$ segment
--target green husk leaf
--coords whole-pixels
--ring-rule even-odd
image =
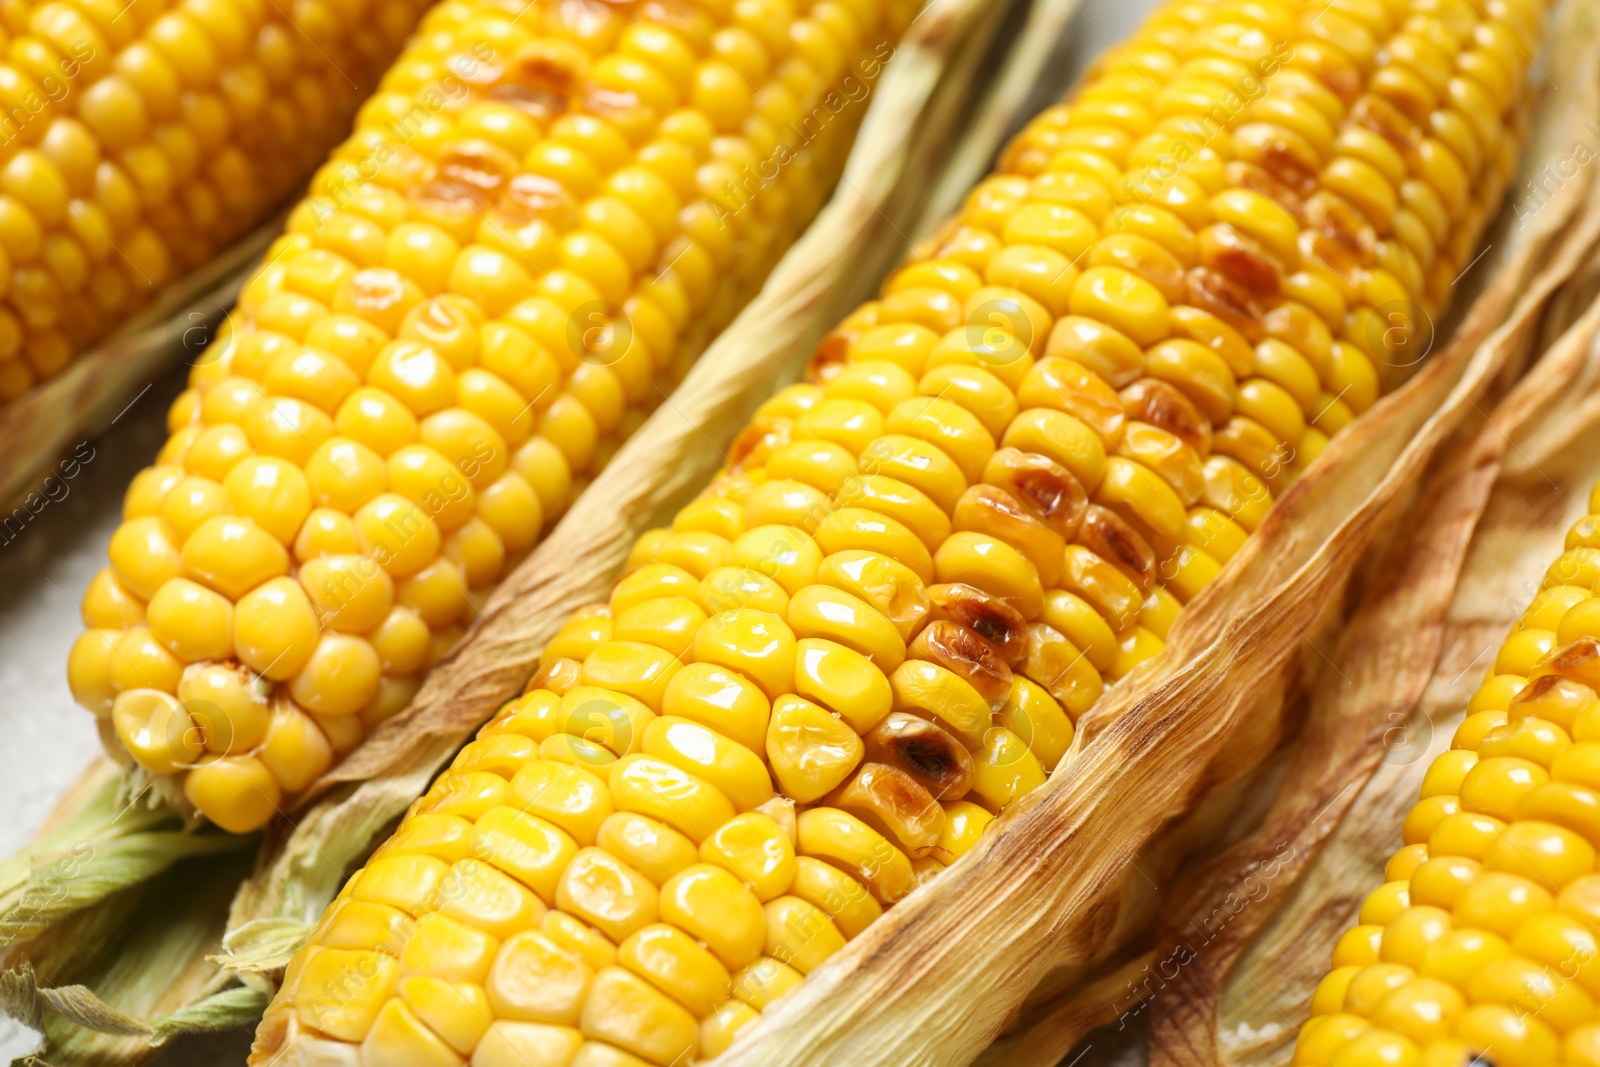
[[[0,865],[0,949],[35,938],[56,921],[99,902],[116,892],[156,877],[181,859],[243,849],[254,841],[215,830],[185,831],[181,817],[164,807],[146,805],[143,793],[124,803],[124,780],[116,775],[99,774],[91,800],[52,831]]]
[[[282,969],[310,936],[313,926],[290,918],[265,918],[248,921],[229,931],[223,938],[222,952],[209,958],[231,972],[258,973]]]
[[[264,990],[242,987],[229,988],[146,1022],[110,1006],[88,986],[77,984],[55,987],[40,986],[32,966],[25,964],[14,970],[0,972],[0,1012],[15,1018],[31,1029],[45,1031],[45,1015],[54,1015],[78,1027],[101,1034],[148,1037],[150,1046],[158,1048],[177,1036],[188,1033],[220,1031],[248,1024],[260,1014],[270,997]],[[22,1059],[25,1063],[44,1064],[35,1051]]]
[[[258,1018],[270,999],[269,994],[263,990],[240,986],[227,989],[154,1020],[150,1025],[152,1046],[159,1047],[178,1035],[225,1030],[246,1025]]]
[[[5,950],[0,973],[0,1008],[44,1033],[45,1042],[29,1062],[47,1062],[58,1067],[96,1067],[108,1063],[133,1063],[174,1034],[200,1029],[215,1029],[247,1022],[268,991],[258,983],[245,990],[232,989],[238,980],[207,957],[220,943],[232,894],[253,863],[247,840],[234,839],[240,847],[218,854],[185,856],[146,880],[111,892],[94,905],[55,919],[37,937]],[[45,837],[74,825],[82,829],[84,808],[105,801],[107,779],[114,784],[118,775],[97,764],[58,812]]]

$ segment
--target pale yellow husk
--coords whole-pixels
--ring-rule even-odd
[[[1282,622],[1303,628],[1287,701],[1263,685],[1253,708],[1225,749],[1233,763],[1243,730],[1277,723],[1293,740],[1276,747],[1249,777],[1260,784],[1199,863],[1160,871],[1168,830],[1138,855],[1139,866],[1161,883],[1159,892],[1125,874],[1117,931],[1100,942],[1111,958],[1091,985],[1061,984],[1025,1008],[1010,1030],[977,1062],[1032,1067],[1057,1064],[1097,1025],[1150,1031],[1141,1061],[1160,1066],[1287,1064],[1314,985],[1327,971],[1333,946],[1381,875],[1431,757],[1445,748],[1491,656],[1560,547],[1567,526],[1587,511],[1586,494],[1600,470],[1600,355],[1594,348],[1600,317],[1594,302],[1600,262],[1600,186],[1585,168],[1539,211],[1507,212],[1478,271],[1480,293],[1465,311],[1455,342],[1424,375],[1376,411],[1361,432],[1381,438],[1374,425],[1417,403],[1437,413],[1385,477],[1388,486],[1362,503],[1332,542],[1367,546],[1369,559],[1352,561],[1346,587],[1329,586],[1321,614],[1286,610]],[[1600,102],[1600,58],[1591,6],[1568,3],[1558,13],[1555,53],[1540,65],[1551,85],[1523,167],[1526,176],[1571,158],[1577,145],[1594,145],[1588,126]],[[1326,484],[1286,501],[1279,513],[1314,507]],[[1337,440],[1338,463],[1364,444],[1352,437]],[[1159,903],[1140,923],[1127,918],[1149,896]],[[1319,580],[1327,561],[1313,558],[1300,580]],[[1225,790],[1207,790],[1206,804],[1227,803]]]
[[[1220,875],[1240,869],[1271,848],[1294,854],[1273,894],[1251,908],[1215,959],[1154,1005],[1150,1063],[1166,1066],[1195,1064],[1266,1065],[1288,1063],[1297,1026],[1306,1016],[1312,989],[1328,968],[1334,941],[1353,921],[1363,896],[1382,880],[1383,863],[1400,843],[1399,829],[1433,757],[1446,748],[1497,648],[1560,551],[1569,525],[1588,512],[1587,490],[1600,475],[1600,311],[1595,299],[1600,260],[1600,185],[1586,169],[1566,188],[1570,221],[1544,284],[1530,285],[1510,329],[1496,339],[1508,347],[1526,343],[1537,360],[1512,389],[1493,391],[1464,421],[1446,458],[1432,471],[1398,541],[1333,658],[1344,679],[1325,677],[1304,709],[1305,734],[1297,748],[1284,754],[1292,787],[1278,797],[1270,819],[1248,840],[1201,871],[1171,901],[1164,917],[1173,929],[1215,901]],[[1594,114],[1600,79],[1591,28],[1585,28],[1581,63],[1571,68],[1563,95],[1583,117]],[[1575,128],[1555,145],[1564,157],[1594,137]]]

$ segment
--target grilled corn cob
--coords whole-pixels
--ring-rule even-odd
[[[1486,1062],[1502,1067],[1598,1067],[1600,1060],[1600,876],[1594,872],[1600,839],[1600,743],[1600,601],[1593,588],[1600,579],[1600,491],[1598,485],[1588,505],[1593,515],[1578,522],[1473,698],[1448,750],[1431,763],[1402,831],[1404,846],[1386,865],[1385,883],[1364,900],[1357,925],[1344,934],[1334,951],[1333,968],[1314,992],[1311,1018],[1301,1030],[1293,1063],[1345,1067],[1385,1064],[1453,1067]]]
[[[8,3],[0,13],[0,34],[7,56],[0,64],[0,402],[65,368],[76,355],[124,320],[168,281],[205,260],[268,213],[344,134],[358,102],[369,93],[426,6],[422,1],[334,3],[310,0],[282,6],[260,0],[154,0],[69,3],[52,1]]]
[[[608,5],[449,0],[428,15],[423,30],[361,113],[359,128],[321,171],[264,266],[245,287],[223,337],[170,410],[171,439],[131,486],[109,558],[82,601],[87,630],[74,647],[68,671],[75,698],[99,717],[106,744],[155,776],[179,778],[190,803],[230,831],[253,830],[412,697],[426,668],[453,645],[492,584],[518,560],[747,297],[824,197],[862,108],[851,107],[913,13],[907,0],[855,4],[818,0],[799,13],[784,0]]]
[[[735,442],[725,473],[670,526],[642,537],[608,602],[578,613],[553,639],[529,688],[480,732],[344,890],[292,966],[258,1036],[255,1063],[662,1065],[716,1056],[758,1014],[928,876],[967,852],[998,813],[1044,782],[1105,685],[1156,653],[1181,607],[1214,577],[1285,486],[1335,431],[1373,402],[1412,338],[1387,315],[1437,307],[1509,176],[1523,63],[1498,42],[1535,43],[1538,4],[1496,4],[1485,17],[1463,2],[1172,3],[1102,65],[1073,99],[1032,122],[950,225],[821,345],[808,383],[782,390]],[[1268,91],[1232,107],[1233,81],[1264,79]]]

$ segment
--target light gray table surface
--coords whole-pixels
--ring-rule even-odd
[[[71,645],[82,629],[77,605],[90,578],[104,564],[106,547],[118,520],[122,495],[133,474],[151,462],[164,439],[166,410],[184,386],[184,367],[152,382],[108,431],[88,441],[95,455],[69,483],[67,495],[44,506],[18,536],[0,545],[0,739],[0,855],[9,855],[25,844],[62,792],[100,748],[91,716],[71,701],[64,665]],[[1061,61],[1080,71],[1093,57],[1130,32],[1157,0],[1085,0]],[[249,1036],[243,1031],[179,1040],[155,1061],[156,1067],[229,1067],[243,1063]],[[13,1021],[0,1015],[0,1064],[32,1047],[30,1037]],[[1075,1067],[1089,1067],[1123,1061],[1119,1044],[1108,1037],[1084,1050]]]

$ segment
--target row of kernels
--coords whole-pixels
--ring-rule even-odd
[[[1003,207],[1003,203],[979,203],[979,209],[975,214],[981,218],[983,210],[992,210],[997,215]],[[974,201],[982,197],[988,197],[992,200],[1000,188],[996,183],[994,187],[994,192],[986,192],[986,190],[979,190],[979,194],[974,197]],[[1315,393],[1309,396],[1309,400],[1314,400],[1318,397]],[[1070,218],[1070,216],[1058,213],[1060,218]],[[1260,392],[1264,392],[1263,388]]]
[[[879,383],[878,386],[882,387],[882,382]],[[811,503],[811,506],[814,510],[814,501],[812,505]],[[880,378],[882,378],[882,374],[880,374]],[[802,503],[803,505],[803,500]]]
[[[173,267],[190,267],[203,260],[299,176],[340,124],[356,83],[370,78],[411,26],[414,12],[405,4],[377,22],[377,33],[361,35],[366,56],[283,45],[293,27],[254,7],[189,4],[170,10],[144,30],[145,38],[110,43],[85,21],[47,23],[60,55],[41,39],[25,36],[12,44],[17,56],[32,56],[50,69],[43,75],[66,86],[66,98],[38,110],[20,105],[10,113],[19,127],[7,145],[0,245],[6,254],[0,270],[12,284],[9,298],[30,328],[17,342],[28,358],[9,367],[4,391],[13,393],[60,371],[73,355],[109,329],[166,280]],[[220,78],[212,51],[241,48],[254,36],[255,59],[237,58]],[[291,101],[271,99],[267,85],[285,81],[300,107],[295,119]]]
[[[551,651],[579,654],[583,660],[548,656],[544,676],[563,674],[554,708],[551,690],[534,690],[473,743],[413,814],[413,820],[450,815],[475,819],[478,855],[522,878],[552,910],[512,956],[513,937],[478,983],[493,1026],[461,1032],[449,1051],[453,1019],[432,1018],[414,990],[385,990],[362,1003],[372,1009],[349,1028],[347,1040],[362,1040],[365,1061],[457,1062],[472,1043],[474,1061],[495,1064],[534,1051],[588,1064],[665,1063],[686,1053],[717,1051],[763,1006],[843,942],[824,909],[831,906],[863,927],[866,906],[880,907],[860,884],[832,865],[794,855],[801,838],[820,837],[818,848],[847,856],[857,837],[835,842],[809,828],[772,836],[780,825],[762,815],[730,816],[772,792],[761,758],[688,718],[671,715],[694,665],[672,674],[669,692],[626,684],[630,675],[669,668],[647,641],[660,630],[682,634],[695,612],[627,613],[620,598],[615,640],[606,614],[594,613],[565,631]],[[401,885],[422,875],[441,887],[439,912],[462,908],[445,871],[405,869]],[[690,543],[674,557],[713,577],[701,564],[713,546]],[[662,716],[632,696],[581,683],[616,681],[661,706]],[[382,879],[366,884],[381,856],[348,892],[355,897],[383,892]],[[438,862],[462,865],[454,844],[442,842]],[[431,847],[418,831],[394,846],[409,850]],[[479,906],[470,917],[481,928],[496,917]],[[486,811],[508,795],[523,810]],[[554,1006],[548,992],[558,983],[571,996]],[[661,803],[663,794],[686,801],[683,809]],[[564,931],[551,929],[554,915],[567,919]],[[694,761],[714,752],[710,767]],[[652,596],[636,596],[646,610]]]
[[[1344,415],[1336,404],[1338,398],[1350,383],[1345,382],[1336,390],[1329,394],[1317,398],[1319,405],[1318,409],[1319,421],[1324,412],[1332,415],[1333,429]],[[1309,452],[1313,453],[1320,449],[1320,441],[1324,435],[1319,434],[1313,436],[1312,446]],[[1368,131],[1361,130],[1355,132],[1364,133]],[[1359,143],[1361,139],[1359,137],[1355,139]],[[1368,373],[1362,377],[1371,377]],[[1338,322],[1336,317],[1331,321]]]
[[[1376,85],[1366,107],[1358,107],[1360,137],[1351,137],[1347,146],[1369,170],[1368,190],[1387,187],[1397,192],[1388,208],[1352,195],[1357,205],[1381,230],[1385,216],[1412,259],[1410,270],[1400,271],[1411,289],[1426,296],[1420,305],[1430,312],[1447,296],[1447,284],[1470,257],[1485,215],[1479,197],[1486,192],[1498,199],[1500,181],[1498,161],[1506,141],[1499,124],[1521,94],[1521,84],[1507,75],[1490,75],[1496,91],[1487,90],[1477,77],[1487,73],[1482,50],[1441,49],[1428,38],[1451,33],[1435,17],[1416,16],[1388,54],[1392,70],[1409,67],[1409,74],[1424,73],[1434,85],[1426,89],[1413,79],[1409,92],[1425,92],[1428,97],[1411,107],[1380,104],[1384,89]],[[1467,28],[1482,39],[1511,39],[1497,17],[1483,16]],[[1453,51],[1460,57],[1453,65],[1447,57]],[[1373,334],[1371,321],[1359,328]],[[1466,221],[1466,225],[1450,224],[1452,218]]]
[[[962,352],[951,344],[947,358],[966,357],[967,365],[943,363],[924,377],[923,390],[951,397],[951,402],[922,402],[921,420],[940,411],[953,418],[945,404],[952,402],[973,411],[985,425],[988,441],[1050,454],[1047,462],[1069,477],[1070,491],[1084,497],[1084,486],[1094,488],[1099,499],[1158,538],[1175,539],[1183,523],[1183,502],[1166,478],[1153,475],[1140,459],[1170,460],[1171,474],[1188,493],[1195,487],[1183,477],[1199,464],[1184,442],[1158,427],[1138,424],[1131,435],[1124,432],[1122,401],[1100,376],[1074,361],[1051,355],[1036,366],[1030,354],[994,370],[1012,380],[1007,384],[991,373],[981,353]],[[1095,343],[1107,334],[1085,318],[1064,319],[1051,334],[1050,349],[1096,360]],[[1025,532],[1037,519],[1000,520],[995,509],[999,498],[979,492],[961,511],[1005,522],[1016,537],[1036,541],[1040,535]],[[1059,574],[1059,550],[1050,548],[1047,539],[1028,551],[1045,584],[1054,584]],[[1153,567],[1153,559],[1126,558],[1128,538],[1111,536],[1098,544],[1124,546],[1117,560],[1145,578]],[[847,358],[876,353],[873,338],[892,331],[880,328],[863,337],[847,351]],[[1071,445],[1076,434],[1090,431],[1077,417],[1089,420],[1104,443],[1096,447],[1088,438]],[[1004,462],[987,480],[1010,482],[1008,493],[1017,489],[1019,473],[1006,474]],[[1059,531],[1064,536],[1076,535],[1083,516],[1074,514]],[[991,288],[992,301],[1017,300],[1019,294]],[[1102,459],[1107,444],[1125,454]],[[980,454],[973,462],[981,474],[989,462]],[[1018,412],[1018,400],[1031,406],[1028,412]],[[1101,510],[1100,520],[1118,522]],[[1020,480],[1047,473],[1042,469]],[[939,359],[936,348],[927,362]]]
[[[1023,415],[1014,394],[1035,365],[1030,352],[1012,380],[980,360],[953,358],[918,397],[932,343],[962,323],[965,279],[955,270],[926,276],[846,326],[853,341],[875,326],[898,323],[913,346],[933,336],[903,364],[904,341],[886,338],[876,361],[858,356],[768,403],[731,452],[733,470],[673,525],[642,538],[608,607],[569,622],[548,651],[526,728],[544,760],[571,766],[591,758],[653,817],[679,819],[680,862],[693,862],[695,823],[732,815],[741,777],[712,782],[740,748],[773,769],[764,786],[819,807],[797,813],[795,894],[810,851],[832,860],[811,869],[836,874],[884,848],[864,897],[891,897],[921,869],[910,858],[931,820],[885,818],[873,795],[876,770],[914,753],[941,752],[940,759],[898,768],[934,795],[1016,796],[1034,784],[1015,773],[1021,737],[1065,715],[1028,667],[1058,683],[1065,630],[1110,672],[1123,656],[1108,618],[1137,617],[1153,637],[1166,633],[1178,601],[1158,588],[1146,598],[1130,578],[1080,545],[1067,546],[1057,523],[1108,539],[1088,498],[1106,484],[1106,458],[1075,450],[1020,469],[1001,460],[1006,431]],[[1235,499],[1249,474],[1153,421],[1146,423],[1196,451],[1193,460],[1171,459],[1158,477],[1178,502],[1178,525],[1187,525],[1187,508],[1228,506],[1242,528],[1252,527],[1271,498]],[[1078,488],[1061,510],[1048,495],[1014,514],[988,489],[1026,484],[1040,471]],[[642,738],[686,721],[719,759],[683,767]],[[940,842],[970,845],[988,817],[982,806],[946,801]],[[709,1052],[765,1004],[717,1007],[700,1033]],[[672,812],[620,781],[641,764],[687,802]],[[1034,419],[1024,443],[1060,450],[1059,419]],[[1122,398],[1114,399],[1117,428],[1103,439],[1085,423],[1070,441],[1119,441],[1128,434]],[[1021,289],[1030,264],[1007,260],[991,283]],[[1075,591],[1046,589],[1056,544]],[[1046,286],[1033,286],[1024,299],[1040,301],[1042,327],[1060,314]],[[972,253],[987,261],[1001,245],[970,226]],[[1139,432],[1135,454],[1155,458],[1169,442]],[[989,658],[958,655],[961,633],[994,652]],[[1173,509],[1144,504],[1147,515],[1170,528]],[[573,740],[571,714],[597,702],[577,718],[588,748]],[[688,1041],[687,1025],[663,1025],[671,1040]],[[623,1041],[643,1008],[616,1024]],[[470,781],[451,786],[464,799],[475,795]],[[840,913],[833,913],[836,930],[851,936]],[[955,580],[973,577],[991,593]],[[1005,726],[984,729],[998,711]],[[857,820],[838,804],[872,815]],[[790,755],[815,754],[809,767]],[[697,1007],[714,999],[707,985]]]
[[[1591,964],[1600,927],[1595,871],[1600,824],[1593,816],[1600,720],[1595,688],[1592,586],[1600,574],[1586,552],[1596,523],[1585,518],[1568,534],[1568,551],[1551,568],[1476,694],[1449,750],[1431,764],[1402,832],[1406,846],[1388,864],[1386,884],[1371,894],[1335,953],[1335,968],[1319,986],[1295,1059],[1300,1063],[1386,1051],[1447,1048],[1450,1056],[1487,1048],[1511,1064],[1592,1063],[1600,1033],[1595,1024],[1597,985]],[[1556,630],[1576,611],[1567,641],[1556,641]]]
[[[964,625],[987,613],[1005,620],[1017,633],[1010,646],[1021,655],[1023,618],[967,585],[927,585],[938,567],[941,580],[956,581],[982,560],[962,559],[965,542],[925,489],[947,498],[960,493],[960,483],[938,488],[908,469],[894,468],[922,486],[877,474],[858,474],[856,460],[835,441],[812,439],[785,445],[769,455],[763,474],[789,477],[762,481],[741,503],[709,495],[674,527],[641,540],[613,605],[622,611],[606,631],[613,635],[643,606],[635,599],[648,588],[670,598],[674,587],[702,598],[698,608],[676,599],[697,626],[704,609],[723,607],[734,590],[782,613],[753,612],[725,625],[757,625],[779,661],[774,665],[732,660],[711,641],[658,638],[666,654],[702,665],[706,658],[768,678],[768,688],[792,685],[795,698],[774,711],[765,749],[784,794],[809,802],[843,786],[867,752],[851,738],[865,734],[869,747],[907,748],[913,740],[942,753],[958,750],[957,735],[978,746],[994,715],[1014,702],[1010,668]],[[971,787],[971,769],[959,751],[936,764],[961,763],[929,775],[901,762],[912,781],[900,783],[905,796],[918,797],[926,786],[954,800]],[[1042,746],[1038,755],[1053,765],[1071,728],[1059,711],[1041,721],[1037,702],[1020,698],[1016,719]],[[870,373],[858,380],[846,374],[830,380],[825,395],[840,386],[859,402],[862,389],[881,388],[897,369],[856,364]],[[577,624],[585,637],[558,640],[557,653],[573,656],[593,647],[593,618]],[[937,815],[900,840],[915,852],[938,837]],[[820,761],[806,740],[837,733],[836,757]],[[800,415],[827,415],[828,399]],[[1011,796],[990,793],[988,802],[1001,807]],[[753,741],[762,735],[759,724],[742,732]],[[858,780],[850,786],[862,795],[875,791]],[[911,803],[911,812],[929,812],[930,803]],[[965,511],[959,502],[952,507],[958,527]],[[923,456],[949,460],[924,445]],[[876,458],[892,461],[892,443]],[[664,582],[673,572],[683,575],[681,584]],[[917,714],[927,719],[925,730],[914,725]],[[891,405],[900,389],[878,401]],[[900,817],[880,811],[885,824]]]
[[[123,577],[154,578],[170,557],[159,544],[178,550],[213,513],[239,510],[290,546],[304,586],[263,614],[263,623],[309,620],[307,594],[326,626],[342,620],[339,650],[294,671],[300,652],[271,656],[236,650],[245,663],[274,662],[292,694],[316,714],[330,701],[342,713],[361,696],[359,722],[369,726],[403,706],[419,672],[448,650],[474,600],[533,542],[546,516],[558,515],[572,493],[572,471],[591,466],[601,433],[616,431],[625,399],[611,368],[576,361],[563,369],[545,349],[565,353],[566,341],[545,327],[567,311],[549,301],[507,309],[507,323],[486,323],[475,305],[452,293],[403,303],[339,298],[361,282],[356,263],[311,245],[322,222],[347,216],[344,211],[321,220],[302,213],[303,237],[288,239],[273,265],[251,284],[242,300],[270,330],[231,331],[224,354],[173,409],[175,435],[161,458],[191,476],[176,483],[151,471],[129,499],[169,528],[130,532]],[[388,251],[405,267],[456,256],[454,239],[430,224],[399,224],[371,187],[350,206],[389,225]],[[629,393],[649,388],[649,343],[667,350],[688,308],[669,315],[629,298],[629,309],[650,340],[632,345],[646,363],[626,378]],[[73,670],[76,691],[98,708],[113,679],[104,635],[86,638]],[[278,452],[306,469],[273,470],[259,509],[229,492],[250,451]],[[284,625],[279,645],[317,643],[315,627]],[[225,583],[243,589],[275,568],[248,567]],[[167,671],[141,679],[141,687],[172,683],[182,665],[174,656]],[[567,372],[568,392],[541,406],[538,398]],[[341,724],[334,755],[360,739]],[[324,699],[318,685],[338,676],[339,700]],[[559,300],[584,300],[573,279]],[[216,579],[249,561],[223,560]],[[487,296],[480,281],[466,293],[482,305]],[[125,586],[115,566],[105,581]],[[213,635],[203,653],[221,654]],[[580,115],[565,124],[582,133]],[[789,180],[807,172],[797,163]],[[330,760],[314,759],[317,774]],[[352,661],[362,669],[337,672]]]
[[[604,434],[606,426],[587,427],[586,423],[570,403],[565,403],[566,397],[561,397],[554,401],[554,406],[564,417],[570,414],[571,418],[559,419],[564,429],[576,432],[583,439],[581,445],[568,448],[568,451],[580,451],[585,454],[593,453],[594,447],[594,434]],[[653,325],[662,316],[657,312],[653,312],[650,306],[639,307],[636,303],[638,298],[630,298],[629,305],[623,308],[631,320],[644,312],[651,312],[650,316],[645,314],[645,322],[634,323],[642,328]],[[648,344],[644,346],[631,346],[635,349],[648,353],[652,349],[666,349],[667,345],[661,338],[661,330],[645,330],[648,335]],[[626,383],[630,394],[637,394],[638,390],[648,379],[648,374],[638,373],[629,373],[626,377]],[[611,371],[621,372],[627,369],[620,365],[614,365],[609,368],[601,368],[595,365],[588,369],[590,378],[611,379]],[[578,238],[584,238],[584,243],[591,248],[603,248],[606,243],[592,235],[585,236],[579,233]],[[637,186],[637,181],[624,181],[627,173],[619,173],[613,184],[620,190],[632,186]],[[568,296],[565,300],[566,304],[579,304],[593,301],[585,301],[579,296]],[[595,293],[591,295],[596,301],[600,297],[600,293]],[[622,208],[618,205],[615,210],[627,211],[627,208]],[[642,366],[640,370],[648,372],[648,366]],[[546,416],[548,421],[555,416]],[[566,346],[558,346],[556,351],[560,353],[560,347]],[[642,171],[635,171],[635,174],[642,174]],[[573,425],[573,419],[579,420]],[[644,362],[648,363],[648,356]],[[563,124],[558,122],[557,127]],[[648,146],[645,153],[648,154]]]
[[[593,689],[555,704],[540,690],[513,704],[413,810],[410,828],[392,846],[412,853],[445,847],[433,883],[448,887],[444,862],[471,847],[570,914],[592,923],[583,939],[596,985],[546,938],[521,935],[539,955],[534,973],[527,963],[495,962],[486,982],[489,1001],[502,1016],[522,1018],[548,1004],[547,987],[552,964],[584,976],[567,1007],[574,1017],[543,1020],[581,1028],[662,1063],[696,1042],[695,1025],[733,992],[762,1005],[795,981],[784,975],[809,971],[842,943],[828,918],[808,897],[824,900],[856,929],[871,919],[865,890],[837,868],[795,855],[795,843],[769,817],[694,810],[720,826],[708,835],[687,812],[665,812],[656,798],[663,773],[678,783],[711,794],[716,787],[638,752],[611,763],[608,784],[578,764],[547,761],[522,762],[507,784],[483,768],[505,775],[527,758],[532,736],[557,737],[578,718],[592,717],[604,691]],[[646,981],[632,983],[635,998],[653,1006],[657,1017],[681,1021],[663,1030],[585,1006],[577,1019],[583,992],[608,1005],[600,969],[612,960]],[[859,852],[862,830],[837,813],[831,819],[803,821],[795,831],[800,848],[845,860]],[[457,831],[424,826],[424,819],[458,819]],[[641,806],[678,822],[677,830],[633,809]],[[382,895],[381,884],[355,886],[353,897]],[[522,811],[492,805],[508,796],[524,805]],[[382,883],[381,858],[367,872]],[[448,833],[459,845],[429,845]],[[479,911],[469,917],[481,928],[486,917]],[[654,720],[680,730],[694,725]],[[654,779],[642,791],[633,780]],[[441,910],[462,908],[453,898]],[[414,953],[408,944],[401,965]]]

